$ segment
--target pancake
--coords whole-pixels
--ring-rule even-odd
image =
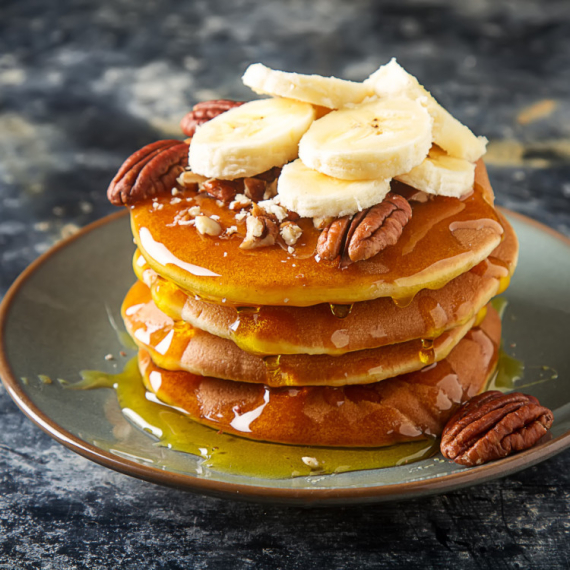
[[[437,289],[486,259],[500,242],[503,229],[493,205],[492,192],[482,161],[477,166],[473,192],[462,199],[433,196],[423,201],[411,201],[413,215],[396,244],[385,249],[372,258],[340,269],[337,261],[320,260],[315,257],[316,243],[320,232],[313,227],[312,219],[301,219],[297,223],[304,231],[292,254],[280,243],[260,249],[244,250],[239,247],[245,237],[245,222],[236,219],[236,213],[207,195],[188,189],[175,198],[165,195],[141,201],[130,207],[132,229],[136,244],[152,269],[164,278],[184,289],[203,298],[240,306],[270,305],[307,306],[323,303],[348,304],[389,296],[399,300],[409,299],[422,289]],[[236,232],[215,237],[201,235],[191,224],[180,225],[177,218],[188,209],[196,206],[203,215],[216,217],[223,229],[235,228]],[[404,193],[411,188],[396,182],[392,191]]]
[[[445,424],[458,405],[483,390],[497,363],[501,328],[500,320],[494,309],[490,309],[480,326],[470,330],[445,359],[422,370],[366,386],[278,388],[235,382],[178,371],[167,371],[156,366],[145,351],[139,351],[139,362],[146,388],[161,400],[186,412],[192,419],[222,431],[253,439],[288,444],[347,447],[378,447],[440,435]]]
[[[449,329],[466,323],[486,305],[492,297],[506,289],[516,266],[518,254],[518,243],[514,231],[503,215],[498,216],[504,229],[503,240],[490,256],[469,271],[457,277],[440,289],[420,291],[407,307],[399,307],[388,297],[357,303],[352,306],[323,304],[308,307],[260,306],[251,310],[208,302],[186,293],[176,285],[157,275],[148,265],[139,251],[135,253],[133,266],[138,278],[142,280],[151,288],[152,298],[159,309],[175,320],[183,320],[216,336],[232,340],[243,350],[256,354],[323,354],[336,355],[394,344],[420,338],[436,338]]]
[[[378,348],[347,353],[339,356],[298,354],[261,357],[242,350],[230,340],[219,338],[181,321],[174,321],[157,308],[152,300],[148,286],[138,281],[128,293],[123,304],[122,313],[127,330],[139,347],[148,351],[158,366],[170,370],[182,370],[201,375],[248,383],[258,383],[276,387],[283,386],[338,386],[373,383],[416,370],[446,357],[453,348],[475,323],[475,317],[464,324],[445,332],[434,340],[424,341],[419,339]]]

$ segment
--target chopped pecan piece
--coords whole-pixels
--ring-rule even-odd
[[[244,178],[243,182],[244,184],[244,194],[251,200],[256,203],[264,199],[264,195],[266,190],[267,184],[263,179],[257,178]]]
[[[249,215],[246,219],[246,236],[239,247],[242,249],[252,249],[269,246],[274,244],[279,230],[279,226],[271,217],[260,214],[258,208],[254,205],[253,215]]]
[[[109,201],[116,205],[130,205],[144,199],[163,193],[170,193],[178,177],[187,168],[189,144],[176,140],[164,140],[147,145],[130,156],[122,165],[108,187],[107,194]]]
[[[236,211],[241,210],[250,206],[252,202],[250,198],[243,194],[237,194],[234,199],[229,205],[229,209]]]
[[[324,229],[332,223],[335,219],[336,218],[330,217],[317,217],[313,218],[313,224],[316,229],[322,230]]]
[[[241,106],[244,102],[225,100],[222,99],[218,100],[212,100],[199,103],[194,106],[192,111],[183,117],[180,124],[182,130],[188,137],[192,137],[195,133],[197,127],[234,107]]]
[[[186,169],[177,179],[177,183],[181,186],[187,189],[197,190],[199,184],[202,184],[208,180],[205,176],[200,175]]]
[[[403,228],[408,222],[412,215],[412,210],[406,199],[399,195],[390,192],[381,203],[352,216],[346,216],[335,220],[325,228],[319,237],[317,248],[317,252],[322,259],[333,260],[340,255],[342,265],[347,265],[353,262],[369,259],[387,247],[396,243],[401,236]]]
[[[302,228],[291,221],[286,221],[282,223],[281,222],[279,230],[281,236],[286,244],[286,245],[291,246],[295,245],[301,236],[303,232]]]
[[[212,197],[225,203],[229,203],[233,201],[239,190],[239,185],[236,181],[213,179],[211,179],[202,184],[200,190],[205,192]]]
[[[195,225],[198,232],[203,235],[218,236],[222,232],[222,228],[220,224],[215,220],[207,216],[200,215],[195,218]]]
[[[473,398],[464,404],[450,419],[444,429],[441,442],[441,451],[444,456],[462,465],[473,466],[504,457],[510,454],[530,448],[547,433],[553,423],[553,415],[550,410],[540,405],[535,397],[516,392],[508,394],[504,394],[498,391],[488,391]]]
[[[263,196],[263,200],[269,200],[273,198],[277,195],[277,179],[276,179],[271,182],[268,182]]]
[[[275,181],[279,176],[281,172],[281,167],[273,167],[267,171],[259,174],[254,177],[261,180],[262,180],[268,183]]]

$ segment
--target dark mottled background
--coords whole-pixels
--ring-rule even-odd
[[[422,80],[455,116],[491,140],[487,160],[499,203],[541,221],[570,236],[570,4],[566,1],[431,0],[415,1],[331,0],[267,2],[215,0],[188,1],[108,0],[0,0],[0,296],[23,268],[57,241],[114,210],[105,199],[105,187],[124,158],[140,146],[166,136],[179,136],[178,121],[194,102],[214,97],[249,98],[239,76],[250,62],[259,61],[281,69],[329,74],[360,81],[393,55]],[[388,568],[570,568],[570,456],[569,452],[507,479],[438,497],[380,506],[307,511],[219,501],[158,487],[111,472],[67,451],[26,420],[0,386],[0,568]]]

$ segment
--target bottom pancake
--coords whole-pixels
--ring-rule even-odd
[[[225,432],[257,440],[288,444],[345,447],[378,447],[440,435],[445,424],[457,406],[484,389],[497,364],[501,325],[497,312],[490,308],[483,322],[469,331],[444,360],[414,372],[372,384],[337,387],[311,387],[278,388],[201,376],[182,371],[168,371],[155,366],[146,350],[139,351],[139,364],[146,388],[164,402],[183,410],[194,420]]]

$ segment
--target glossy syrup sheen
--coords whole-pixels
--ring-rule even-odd
[[[164,447],[197,456],[200,460],[197,472],[201,474],[208,469],[235,474],[265,478],[285,478],[321,474],[329,474],[360,470],[390,467],[424,459],[436,453],[438,448],[436,439],[432,438],[381,448],[360,448],[350,449],[284,445],[254,441],[224,433],[193,421],[182,412],[157,400],[155,396],[145,390],[136,358],[132,358],[120,374],[112,375],[97,371],[82,371],[83,382],[66,386],[71,389],[114,388],[123,414],[132,423]]]
[[[215,335],[230,338],[242,349],[253,354],[292,354],[301,352],[313,354],[342,354],[349,351],[382,346],[415,338],[434,339],[451,327],[463,324],[493,295],[501,292],[505,288],[514,269],[514,263],[504,263],[502,259],[489,257],[470,270],[470,275],[463,275],[459,279],[469,282],[470,286],[451,286],[439,291],[423,290],[407,308],[407,317],[400,319],[403,308],[394,306],[391,299],[378,299],[372,302],[347,305],[323,304],[303,308],[262,306],[237,307],[223,306],[199,299],[182,291],[177,285],[154,274],[150,282],[153,300],[161,310],[175,320],[183,319],[210,331]],[[138,278],[143,280],[148,267],[141,254],[136,252],[133,265]],[[505,259],[516,260],[516,245],[505,244],[511,255],[504,255]],[[514,237],[509,227],[506,242]],[[363,318],[367,324],[363,328]]]
[[[122,312],[127,329],[139,346],[149,351],[158,365],[169,370],[181,369],[202,374],[230,378],[237,381],[267,384],[271,386],[336,385],[376,382],[394,375],[415,370],[424,365],[444,358],[462,338],[473,324],[475,316],[460,326],[450,329],[435,339],[416,339],[401,343],[384,346],[366,351],[356,351],[337,356],[275,353],[281,356],[253,356],[241,351],[232,344],[209,334],[184,321],[173,319],[158,309],[151,299],[150,291],[146,285],[138,280],[129,291],[122,305]],[[226,367],[225,360],[235,362],[236,366]]]
[[[245,235],[245,222],[235,220],[235,213],[206,195],[187,190],[182,193],[182,202],[173,203],[170,195],[157,198],[158,208],[149,200],[141,202],[131,208],[132,228],[138,245],[152,267],[166,278],[171,279],[183,288],[206,298],[236,305],[285,305],[306,306],[323,302],[345,305],[382,296],[391,296],[397,299],[409,299],[421,288],[439,288],[451,279],[474,266],[487,256],[501,240],[502,226],[492,205],[488,188],[476,183],[473,192],[462,200],[437,196],[424,202],[411,201],[413,215],[397,243],[370,259],[340,269],[337,262],[319,260],[315,255],[319,231],[314,228],[309,218],[298,221],[304,232],[291,254],[283,244],[252,250],[239,249]],[[203,236],[191,225],[177,225],[172,222],[181,209],[199,205],[202,215],[218,217],[222,228],[237,226],[237,232],[227,237],[222,233],[219,237]]]

